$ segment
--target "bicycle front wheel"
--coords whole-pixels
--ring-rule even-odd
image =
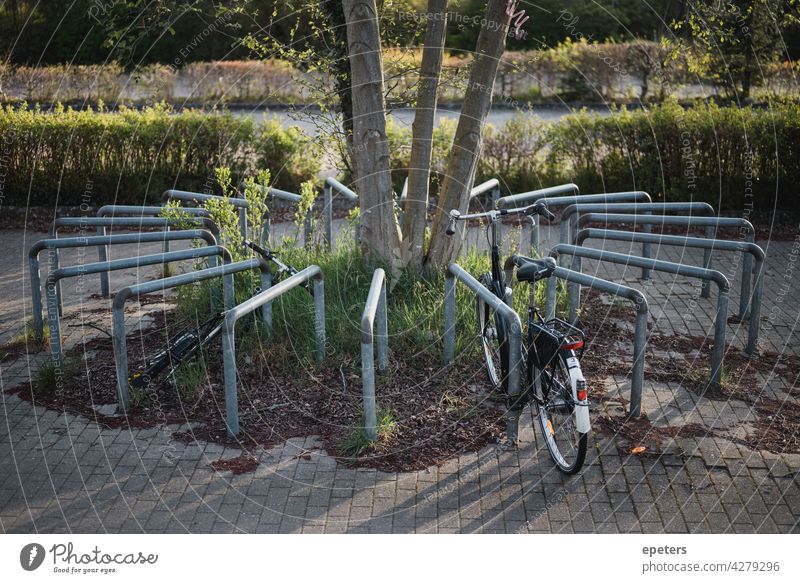
[[[502,318],[491,309],[479,296],[477,302],[477,329],[480,340],[488,378],[494,392],[502,393],[505,386],[508,368],[508,345],[505,330],[505,323]],[[486,274],[479,279],[487,288],[491,289],[491,277]]]
[[[559,354],[543,370],[532,367],[533,385],[536,389],[536,414],[550,455],[560,470],[569,475],[575,474],[581,469],[586,456],[588,437],[588,432],[580,432],[578,424],[578,407],[572,393],[569,374],[563,354]]]

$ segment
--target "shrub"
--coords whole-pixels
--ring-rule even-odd
[[[255,175],[265,167],[271,171],[278,187],[295,188],[304,180],[314,178],[318,170],[318,158],[312,155],[304,158],[299,154],[309,151],[308,139],[296,128],[285,129],[273,124],[258,126],[248,119],[217,111],[210,113],[186,109],[178,114],[162,104],[139,111],[125,108],[111,114],[102,109],[78,111],[58,106],[47,112],[34,108],[23,106],[0,108],[0,131],[5,181],[3,186],[4,204],[33,205],[73,205],[98,206],[109,203],[128,204],[159,203],[161,192],[176,185],[185,190],[210,191],[214,189],[213,167],[230,167],[237,182],[243,174]]]
[[[690,200],[710,202],[716,209],[745,211],[755,207],[771,209],[777,195],[779,208],[789,208],[789,201],[781,190],[800,181],[800,104],[788,101],[775,101],[772,109],[723,107],[713,104],[684,108],[673,101],[647,109],[619,110],[605,117],[583,111],[565,117],[553,124],[541,124],[534,117],[521,114],[508,121],[502,129],[487,126],[475,183],[494,178],[500,179],[504,194],[518,193],[565,182],[576,182],[584,193],[645,190],[658,200]],[[410,130],[390,126],[389,134],[396,191],[401,189],[410,156]],[[455,124],[450,120],[436,130],[431,194],[435,195],[447,161]]]
[[[642,189],[662,200],[692,200],[709,202],[719,209],[746,209],[752,206],[771,209],[779,190],[800,180],[800,162],[796,145],[800,142],[800,103],[779,103],[772,109],[721,107],[711,104],[686,109],[672,102],[648,110],[622,111],[605,118],[584,113],[568,116],[550,128],[549,149],[546,161],[561,181],[574,181],[586,192]],[[788,198],[778,196],[778,206],[789,208]]]

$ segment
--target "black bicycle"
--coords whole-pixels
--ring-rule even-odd
[[[585,459],[590,428],[586,383],[579,363],[585,346],[585,337],[582,331],[563,320],[556,318],[546,321],[541,316],[531,292],[527,312],[526,330],[523,335],[521,389],[516,397],[506,396],[507,407],[518,415],[528,403],[532,404],[549,452],[559,469],[567,475],[580,471]],[[550,221],[556,217],[540,202],[523,208],[494,210],[463,215],[457,210],[450,211],[447,235],[454,235],[457,220],[487,219],[487,236],[491,250],[491,272],[482,274],[478,281],[506,304],[511,305],[512,293],[506,282],[517,266],[517,280],[534,286],[538,281],[551,277],[557,267],[553,258],[537,259],[516,255],[507,258],[504,271],[501,267],[499,240],[500,222],[503,216],[516,214],[539,215]],[[477,301],[477,327],[489,380],[493,392],[508,395],[509,345],[505,320],[478,296]]]
[[[162,382],[168,383],[174,376],[176,370],[181,364],[191,360],[215,338],[221,333],[224,319],[224,312],[217,312],[203,322],[196,326],[184,329],[169,338],[166,348],[151,357],[146,359],[144,368],[132,374],[128,380],[131,387],[135,389],[142,389],[147,387],[168,370]],[[281,261],[275,251],[269,251],[250,241],[245,241],[246,246],[275,266],[275,270],[272,275],[272,283],[277,283],[297,273],[297,269]],[[306,282],[302,286],[313,296],[313,286]],[[255,294],[259,293],[261,289],[256,289]]]

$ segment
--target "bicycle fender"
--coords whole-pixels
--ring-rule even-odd
[[[589,411],[588,402],[581,403],[577,397],[577,389],[579,384],[585,386],[585,380],[577,357],[574,354],[566,358],[566,362],[568,370],[573,398],[577,404],[575,408],[577,430],[581,433],[588,433],[590,429]]]

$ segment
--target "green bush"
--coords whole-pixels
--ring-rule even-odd
[[[789,208],[788,189],[800,181],[800,103],[775,101],[771,109],[751,107],[720,107],[713,103],[687,108],[673,102],[645,109],[619,110],[606,117],[584,111],[566,116],[556,123],[544,124],[532,116],[521,114],[511,119],[501,128],[486,127],[475,184],[497,177],[505,194],[518,193],[566,182],[576,182],[584,193],[645,190],[658,200],[691,200],[708,202],[722,210],[772,209],[777,195],[778,208]],[[398,193],[406,176],[410,155],[410,130],[390,126],[389,136],[393,157],[393,177]],[[450,121],[437,129],[430,194],[436,195],[444,171],[456,124]]]
[[[76,111],[58,106],[52,111],[30,110],[24,106],[0,108],[0,152],[4,169],[3,203],[14,205],[82,205],[93,207],[111,203],[124,204],[160,203],[160,193],[169,188],[207,191],[215,188],[214,167],[230,167],[237,181],[245,174],[255,175],[266,166],[276,179],[275,186],[290,189],[298,188],[300,182],[314,177],[318,170],[318,156],[300,157],[300,152],[310,152],[306,138],[295,128],[284,129],[275,124],[256,125],[248,118],[237,118],[228,113],[187,110],[177,113],[163,105],[137,110],[123,108],[113,113],[97,110]]]
[[[543,162],[559,181],[575,181],[584,193],[635,189],[646,191],[660,200],[692,200],[709,202],[720,209],[772,208],[777,195],[778,207],[789,208],[788,191],[800,178],[800,103],[777,103],[772,109],[721,107],[712,104],[685,109],[674,102],[645,110],[621,111],[605,118],[583,112],[566,117],[549,129],[549,150]]]

